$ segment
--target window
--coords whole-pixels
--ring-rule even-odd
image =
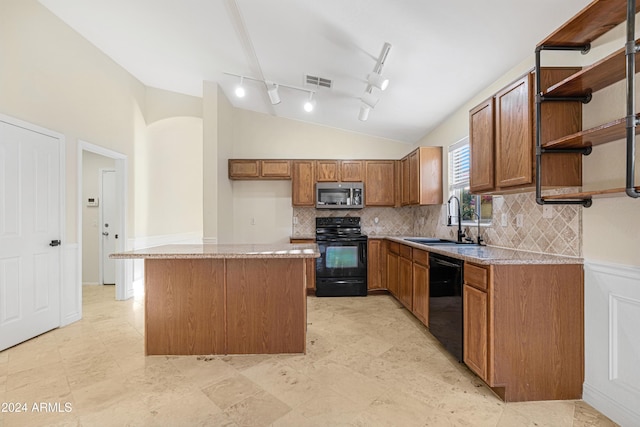
[[[470,193],[469,182],[470,154],[470,149],[468,137],[467,137],[449,147],[449,196],[456,196],[461,203],[462,225],[471,225],[477,223],[477,214],[480,218],[481,224],[490,225],[492,220],[492,196],[481,195],[474,195]],[[458,224],[457,204],[454,200],[449,205],[451,219],[453,224]]]

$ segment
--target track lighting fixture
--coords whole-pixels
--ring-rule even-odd
[[[316,101],[314,98],[315,91],[304,88],[282,84],[255,78],[225,72],[224,74],[241,78],[240,79],[240,84],[236,87],[235,92],[236,96],[241,97],[245,96],[245,90],[243,84],[245,79],[252,81],[263,83],[267,89],[267,94],[272,105],[280,104],[281,101],[279,93],[279,89],[283,87],[289,89],[305,92],[309,94],[308,100],[304,103],[303,107],[306,112],[311,112],[315,109]]]
[[[277,84],[273,84],[267,91],[268,94],[272,105],[276,105],[280,103],[281,102],[278,90],[279,85]]]
[[[244,77],[240,76],[240,82],[238,86],[236,87],[235,92],[236,96],[240,98],[242,98],[245,96],[246,92],[244,87],[243,84]]]
[[[316,103],[316,102],[313,98],[313,94],[315,93],[310,91],[309,94],[309,99],[305,102],[303,107],[306,112],[311,112],[314,110]]]
[[[389,80],[381,76],[382,70],[388,54],[391,48],[391,44],[385,42],[375,65],[372,73],[368,74],[367,79],[367,86],[361,100],[362,102],[358,116],[360,121],[367,121],[370,110],[374,108],[379,100],[372,92],[374,88],[384,91],[388,86]]]

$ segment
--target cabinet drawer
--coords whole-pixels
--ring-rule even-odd
[[[412,248],[408,246],[404,245],[400,245],[400,254],[401,256],[410,260],[412,259]]]
[[[429,252],[414,248],[413,251],[413,261],[425,266],[429,265],[428,261],[429,257]]]
[[[396,242],[388,242],[388,248],[389,252],[396,254],[397,254],[401,253],[399,252],[400,244]]]
[[[467,263],[465,263],[464,268],[464,280],[466,284],[473,286],[477,288],[485,291],[488,289],[489,275],[489,270],[486,268]]]

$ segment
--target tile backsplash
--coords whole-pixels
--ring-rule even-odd
[[[545,210],[548,215],[543,216],[543,207],[535,203],[535,194],[531,192],[494,197],[493,212],[493,223],[489,226],[482,226],[480,231],[486,243],[493,246],[578,257],[582,255],[581,227],[582,215],[581,207],[570,205],[546,205]],[[360,216],[363,232],[370,236],[423,236],[455,239],[457,227],[446,226],[446,203],[442,205],[395,208],[382,208],[372,207],[357,211],[349,210],[332,210],[322,211],[311,208],[293,208],[293,216],[297,218],[297,223],[292,226],[292,237],[313,237],[315,233],[315,216]],[[473,226],[464,231],[475,240],[478,228]],[[517,226],[517,215],[522,215],[522,227]],[[576,189],[564,189],[569,193]]]

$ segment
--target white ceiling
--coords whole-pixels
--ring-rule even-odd
[[[533,53],[536,44],[591,1],[585,0],[461,0],[454,1],[394,0],[39,0],[42,4],[146,85],[201,97],[203,80],[217,82],[235,107],[411,143],[418,140],[469,99]],[[281,103],[272,107],[262,83],[247,82],[248,94],[243,100],[236,98],[233,91],[240,80],[224,72],[257,78],[297,87],[316,88],[305,85],[304,74],[333,79],[333,89],[319,89],[316,94],[317,106],[315,112],[307,113],[300,107],[309,94],[280,87]],[[385,41],[392,45],[382,73],[391,80],[385,92],[375,92],[381,99],[365,123],[357,118],[367,74],[371,73]]]

